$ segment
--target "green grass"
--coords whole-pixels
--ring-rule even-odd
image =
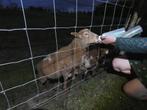
[[[121,77],[117,75],[106,73],[105,72],[98,75],[97,76],[86,81],[80,85],[72,89],[70,93],[68,95],[71,97],[66,98],[65,99],[66,95],[63,95],[57,98],[61,100],[56,100],[50,101],[41,108],[46,108],[49,110],[146,110],[147,105],[147,102],[143,102],[138,100],[136,100],[126,96],[122,91],[121,88],[124,83],[128,81],[123,77]]]

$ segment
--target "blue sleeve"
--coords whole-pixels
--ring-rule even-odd
[[[128,52],[131,53],[144,53],[142,54],[147,53],[147,38],[143,38],[139,37],[140,38],[117,38],[116,41],[115,45],[116,47],[117,48],[122,51]]]

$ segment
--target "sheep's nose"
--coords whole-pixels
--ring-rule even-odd
[[[98,37],[100,36],[96,35],[97,38],[100,38]]]
[[[100,36],[96,35],[96,43],[98,43],[100,39]]]
[[[103,40],[101,40],[101,36],[98,36],[97,34],[97,43],[99,43]]]

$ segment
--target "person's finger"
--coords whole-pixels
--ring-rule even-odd
[[[107,36],[101,36],[101,40],[104,40],[106,37]]]

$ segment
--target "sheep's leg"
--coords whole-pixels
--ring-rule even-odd
[[[77,67],[73,68],[73,71],[74,75],[73,73],[74,76],[73,77],[77,76],[80,72],[80,69],[79,64]]]
[[[47,81],[47,80],[46,76],[45,78],[40,78],[39,80],[42,85],[46,85]],[[38,72],[38,77],[43,77],[44,76],[43,73]]]
[[[74,69],[73,73],[71,73],[72,75],[72,79],[73,81],[78,73],[77,69],[75,67],[75,71]]]
[[[67,79],[65,79],[64,84],[64,90],[68,89],[67,88]]]
[[[67,88],[67,86],[68,74],[66,71],[63,75],[64,80],[63,85],[64,90],[68,89]]]
[[[71,77],[72,79],[74,74],[75,73],[71,72],[67,71],[69,72],[65,72],[63,76],[64,78],[64,89],[65,91],[68,87],[67,88],[68,84],[72,83],[70,81],[72,81]],[[70,77],[70,80],[69,79]]]

